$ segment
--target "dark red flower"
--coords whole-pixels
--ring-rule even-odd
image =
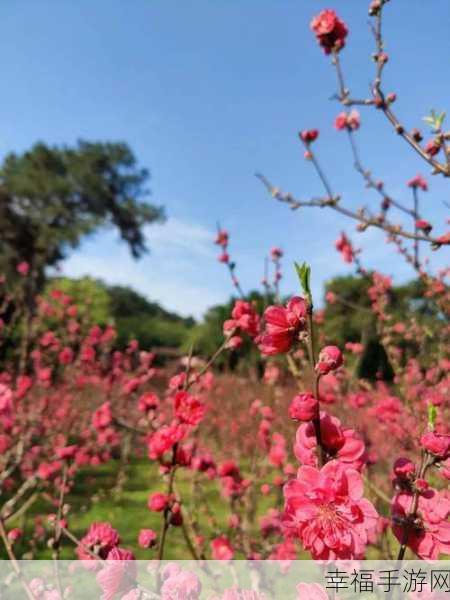
[[[306,322],[307,306],[305,300],[300,297],[294,297],[287,303],[286,307],[278,306],[269,306],[264,313],[265,329],[259,340],[259,347],[262,353],[266,355],[273,355],[288,352],[292,347],[299,333],[304,330]]]
[[[326,54],[340,51],[345,45],[345,40],[348,34],[348,29],[345,23],[339,18],[334,10],[327,9],[322,11],[316,16],[312,20],[310,25],[312,30],[315,34],[318,42]]]

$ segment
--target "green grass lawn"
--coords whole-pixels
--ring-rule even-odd
[[[147,509],[147,501],[150,494],[157,491],[166,492],[166,483],[158,471],[158,466],[146,459],[132,459],[125,472],[126,476],[121,492],[115,492],[119,462],[112,460],[105,465],[82,469],[77,475],[74,488],[65,500],[71,507],[68,519],[70,531],[80,539],[94,521],[107,521],[120,532],[122,546],[133,550],[137,559],[151,559],[157,555],[154,549],[147,550],[139,548],[137,540],[140,529],[149,528],[155,530],[159,536],[163,516]],[[221,497],[217,481],[210,481],[204,476],[199,477],[202,501],[196,503],[192,489],[193,471],[181,469],[176,472],[176,488],[190,514],[197,519],[201,534],[208,539],[227,531],[230,508],[228,502]],[[52,555],[44,540],[33,539],[34,519],[40,515],[47,515],[55,511],[45,499],[39,499],[21,519],[8,522],[8,529],[21,526],[25,534],[15,547],[17,558],[51,559]],[[181,527],[171,527],[167,535],[164,559],[191,559]],[[267,496],[258,496],[258,511],[252,529],[253,538],[258,540],[258,517],[263,514],[271,507],[277,506],[277,501],[273,492]],[[65,537],[62,541],[60,558],[65,559],[75,559],[74,544]],[[390,546],[390,552],[395,555],[398,543],[390,532],[387,542]],[[370,546],[367,558],[374,559],[380,558],[379,550]],[[216,526],[202,508],[205,497]],[[306,553],[301,552],[298,558],[310,558]],[[6,558],[6,554],[2,547],[0,558]],[[259,494],[259,483],[254,490]],[[383,548],[383,554],[387,554],[387,548]],[[245,558],[237,554],[236,558]]]
[[[140,549],[137,544],[138,535],[141,528],[152,528],[159,534],[162,521],[161,513],[151,512],[147,507],[147,500],[150,493],[158,491],[165,492],[165,482],[159,473],[156,465],[145,459],[133,459],[126,469],[126,479],[120,494],[114,491],[117,480],[118,463],[114,461],[94,468],[84,468],[77,476],[74,488],[65,500],[71,507],[68,519],[70,531],[79,539],[85,534],[90,524],[95,521],[108,521],[119,531],[121,538],[121,545],[134,550],[138,559],[154,558],[155,550]],[[17,545],[17,554],[19,557],[30,550],[28,545],[33,529],[33,519],[40,514],[47,514],[54,511],[45,500],[39,500],[31,508],[25,517],[8,523],[8,529],[18,526],[24,529],[23,542]],[[206,495],[210,509],[220,528],[224,531],[229,512],[226,502],[220,497],[217,482],[210,482],[202,476],[202,495]],[[191,559],[180,527],[171,527],[167,537],[165,558],[178,559]],[[182,498],[192,502],[192,494],[191,483],[193,475],[191,471],[179,470],[176,475],[176,487]],[[51,552],[43,542],[35,541],[33,558],[46,559],[51,558]],[[61,559],[71,559],[75,557],[73,543],[64,538],[61,550]],[[208,536],[212,531],[207,525],[207,518],[201,519],[201,534]],[[190,511],[195,507],[187,505]],[[270,505],[269,498],[266,506]]]

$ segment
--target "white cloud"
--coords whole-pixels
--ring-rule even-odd
[[[169,219],[165,224],[152,226],[146,231],[149,240],[150,252],[138,261],[133,260],[124,244],[119,244],[110,232],[106,233],[86,242],[81,249],[69,257],[62,265],[62,271],[66,276],[77,277],[88,275],[101,279],[110,284],[129,285],[146,296],[151,300],[160,302],[164,307],[186,316],[192,315],[198,318],[212,305],[223,301],[225,297],[224,291],[218,287],[210,285],[217,267],[213,245],[214,233],[203,227],[176,219]]]
[[[153,225],[146,228],[145,233],[149,240],[152,251],[156,251],[166,253],[182,251],[195,256],[213,257],[214,255],[212,243],[214,239],[214,233],[200,225],[188,223],[174,218],[170,218],[163,224]]]

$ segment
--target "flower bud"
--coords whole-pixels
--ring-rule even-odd
[[[429,432],[425,434],[420,438],[421,446],[430,453],[443,460],[447,459],[450,455],[450,435],[443,435],[437,434],[433,432]]]
[[[393,469],[395,475],[400,479],[407,479],[414,475],[416,471],[416,467],[414,463],[410,459],[402,457],[395,461]]]
[[[423,137],[420,131],[416,128],[415,128],[411,130],[411,137],[417,142],[421,142],[423,139]]]
[[[374,99],[374,104],[376,108],[380,109],[384,107],[384,102],[381,96],[376,96]]]
[[[138,539],[138,543],[141,548],[147,549],[152,547],[156,545],[157,534],[151,529],[141,529],[139,533]]]
[[[429,485],[427,481],[421,478],[419,478],[415,480],[414,485],[416,489],[419,493],[422,493],[428,490],[430,486]]]
[[[432,157],[439,153],[439,152],[441,148],[441,144],[435,139],[433,139],[428,142],[425,147],[425,151],[428,155]]]
[[[369,6],[369,16],[377,16],[381,8],[382,4],[381,0],[372,0],[372,1]]]
[[[319,132],[317,129],[312,129],[310,130],[304,130],[299,133],[299,137],[300,137],[302,141],[308,144],[314,141],[318,138]]]
[[[228,339],[228,340],[226,344],[226,348],[231,350],[235,350],[239,348],[242,344],[243,343],[243,339],[239,336],[233,336]]]
[[[417,219],[415,223],[416,228],[421,230],[428,234],[430,233],[432,229],[432,225],[427,221],[423,219]]]
[[[312,421],[318,414],[318,409],[319,405],[317,399],[310,393],[303,393],[295,396],[290,404],[288,412],[291,419],[298,421]]]
[[[341,350],[336,346],[325,346],[319,354],[319,359],[316,365],[316,369],[322,376],[340,367],[343,363],[343,358]]]
[[[161,512],[167,508],[169,504],[170,498],[167,494],[156,492],[149,497],[148,502],[148,508],[152,511]]]
[[[21,529],[17,528],[13,528],[8,532],[7,537],[9,542],[13,544],[14,543],[19,539],[22,537],[23,533]]]

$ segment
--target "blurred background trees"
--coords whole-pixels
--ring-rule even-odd
[[[144,225],[165,219],[162,208],[149,203],[146,199],[149,193],[145,186],[149,177],[148,171],[138,166],[135,156],[126,143],[107,143],[79,141],[76,146],[51,147],[39,142],[23,154],[9,153],[0,167],[0,227],[2,231],[0,242],[0,271],[11,287],[18,280],[20,289],[15,314],[17,328],[21,330],[20,370],[25,371],[32,334],[32,322],[35,310],[36,295],[45,285],[46,269],[56,265],[87,236],[104,227],[115,227],[135,258],[139,258],[147,249]],[[21,278],[17,271],[18,264],[24,265],[27,276]]]
[[[148,171],[138,165],[132,150],[124,143],[107,143],[80,141],[74,146],[51,147],[41,142],[22,154],[12,153],[6,156],[0,168],[0,224],[2,231],[0,242],[0,272],[5,276],[9,286],[15,282],[20,286],[20,317],[15,316],[23,346],[20,352],[23,369],[27,357],[36,294],[43,291],[47,294],[56,288],[73,297],[79,306],[98,324],[113,324],[117,331],[116,346],[123,349],[131,339],[137,339],[143,349],[170,349],[186,352],[192,347],[197,355],[210,356],[223,340],[223,322],[230,316],[235,298],[209,309],[200,322],[173,313],[128,287],[112,286],[88,277],[75,280],[63,277],[48,279],[48,267],[54,267],[88,236],[105,227],[115,228],[136,259],[148,250],[145,226],[165,219],[163,208],[148,202]],[[368,295],[371,279],[369,275],[350,276],[333,278],[326,285],[325,298],[330,292],[337,300],[325,303],[324,335],[329,342],[342,347],[348,342],[363,343],[364,350],[357,367],[359,377],[373,378],[379,375],[391,380],[393,372],[379,338]],[[390,312],[400,320],[413,316],[427,325],[430,334],[426,345],[433,343],[433,331],[440,326],[441,318],[435,303],[427,299],[423,282],[417,280],[390,290]],[[260,360],[249,342],[245,342],[238,350],[223,357],[220,367],[234,369],[239,364],[261,370]],[[275,299],[254,290],[247,298],[255,303],[259,314]],[[414,346],[418,342],[403,340],[406,357],[428,349]],[[16,268],[20,262],[27,263],[28,276],[20,277]],[[6,316],[13,314],[13,306]]]
[[[6,156],[0,168],[0,225],[2,232],[0,243],[0,269],[9,276],[14,275],[17,262],[24,261],[28,263],[38,289],[43,285],[46,267],[55,265],[65,257],[70,249],[76,248],[85,236],[92,234],[100,228],[110,226],[117,229],[123,241],[127,243],[133,256],[139,258],[147,249],[143,226],[164,219],[163,209],[147,202],[148,191],[145,187],[149,177],[148,171],[138,166],[135,156],[126,144],[79,141],[75,147],[50,147],[41,142],[22,154],[12,153]]]
[[[110,324],[117,329],[116,347],[125,349],[130,340],[137,339],[141,348],[146,349],[158,349],[163,352],[168,349],[178,349],[186,345],[195,322],[193,318],[189,317],[185,318],[174,313],[166,310],[156,302],[152,302],[131,288],[124,286],[110,286],[101,281],[87,277],[76,279],[64,277],[58,277],[50,280],[45,287],[45,294],[50,295],[53,290],[59,290],[70,296],[80,306],[81,318],[84,312],[89,315],[92,322],[104,326]]]

